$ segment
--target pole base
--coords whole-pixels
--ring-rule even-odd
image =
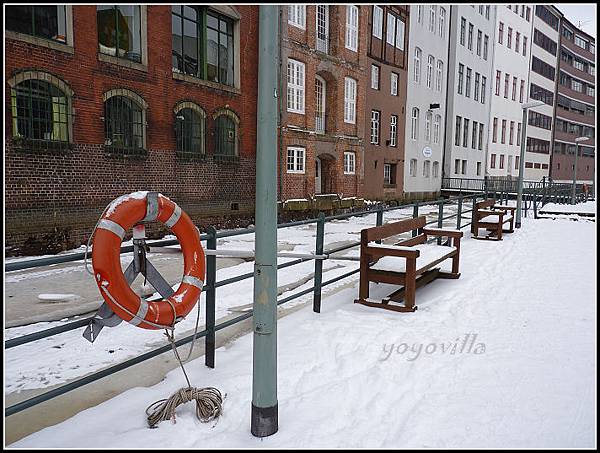
[[[515,223],[515,228],[521,228],[521,224],[522,223],[519,222]]]
[[[251,421],[251,433],[256,437],[266,437],[278,432],[278,404],[268,408],[258,407],[252,404]]]

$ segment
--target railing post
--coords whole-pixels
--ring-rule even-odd
[[[542,180],[543,191],[542,200],[542,207],[544,206],[546,202],[547,190],[546,181],[546,177],[544,176]]]
[[[537,208],[537,193],[534,189],[533,207],[534,215],[534,219],[538,219]]]
[[[462,208],[463,197],[462,194],[460,194],[458,199],[457,216],[457,230],[460,230],[461,228]]]
[[[418,202],[414,204],[413,209],[413,218],[415,218],[419,217],[419,206]],[[412,230],[412,237],[414,237],[417,235],[417,231],[416,230]]]
[[[206,296],[205,322],[206,326],[207,334],[205,338],[205,365],[211,368],[215,368],[215,310],[216,290],[215,286],[216,280],[216,255],[206,255],[206,280],[207,288],[205,292]],[[209,226],[207,232],[209,236],[207,240],[207,250],[217,250],[217,231],[213,226]]]
[[[486,174],[484,177],[484,189],[486,200],[488,197],[488,177]]]
[[[379,204],[377,210],[376,222],[376,226],[382,226],[383,224],[383,205],[381,204]],[[381,244],[381,240],[379,240],[374,242],[378,243],[376,244]]]
[[[442,228],[443,226],[443,217],[444,205],[444,201],[443,199],[439,201],[438,214],[438,228]],[[442,237],[438,237],[437,240],[437,244],[441,246]]]
[[[313,311],[316,313],[320,313],[321,301],[321,290],[322,276],[323,260],[319,259],[315,259],[314,283],[313,306]],[[323,212],[319,212],[317,223],[316,239],[315,254],[319,255],[323,254],[324,242],[325,216]]]

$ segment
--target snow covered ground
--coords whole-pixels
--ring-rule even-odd
[[[579,203],[574,205],[568,204],[547,203],[540,211],[540,213],[566,213],[591,214],[595,215],[596,211],[596,201],[587,201],[589,202]]]
[[[417,291],[418,312],[403,314],[352,304],[357,294],[357,276],[338,283],[355,282],[353,286],[334,293],[332,287],[325,291],[321,315],[306,307],[278,321],[278,370],[279,433],[260,440],[250,434],[252,334],[245,335],[217,351],[218,367],[211,370],[204,366],[202,357],[186,365],[193,386],[217,386],[226,396],[223,414],[217,422],[202,425],[195,417],[193,403],[178,408],[177,423],[163,422],[154,430],[147,429],[144,410],[153,401],[168,396],[186,383],[179,368],[169,373],[164,381],[150,388],[136,387],[60,423],[25,437],[11,447],[127,447],[176,448],[253,447],[593,447],[595,443],[596,283],[595,222],[524,218],[523,227],[500,242],[471,240],[467,232],[461,248],[461,279],[437,281]],[[89,346],[77,331],[5,351],[5,392],[54,384],[121,360],[157,344],[161,335],[122,324]],[[236,306],[251,303],[252,279],[218,290],[217,318]],[[355,240],[361,228],[375,224],[371,217],[327,224],[328,242]],[[289,241],[297,252],[314,250],[314,225],[280,231],[280,241]],[[279,287],[313,271],[312,262],[279,271]],[[356,267],[357,262],[327,261],[325,280]],[[225,243],[230,249],[252,246],[252,235],[235,237]],[[224,269],[218,279],[252,269],[252,263]],[[393,291],[391,286],[374,284],[370,296],[379,298]],[[8,330],[7,339],[43,327],[38,325]],[[75,358],[88,361],[78,370],[71,370]],[[388,221],[402,214],[398,211],[385,216]],[[110,356],[106,350],[116,346],[119,350]],[[184,322],[194,325],[192,316]]]

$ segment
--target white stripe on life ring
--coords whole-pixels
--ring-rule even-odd
[[[140,304],[137,312],[134,318],[132,318],[129,322],[133,325],[137,326],[143,322],[148,310],[148,303],[144,300],[140,298]]]
[[[123,227],[117,223],[109,219],[101,219],[98,224],[97,228],[105,229],[110,231],[117,235],[122,241],[126,233]]]
[[[180,207],[176,204],[175,203],[175,208],[172,214],[169,219],[165,222],[165,224],[168,228],[172,228],[178,221],[181,216],[182,211]]]
[[[204,283],[203,281],[193,276],[188,275],[184,275],[182,279],[182,283],[186,283],[196,287],[202,290]]]

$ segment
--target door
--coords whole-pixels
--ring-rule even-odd
[[[315,163],[316,164],[315,169],[315,194],[321,194],[321,164],[321,160],[317,157]]]

